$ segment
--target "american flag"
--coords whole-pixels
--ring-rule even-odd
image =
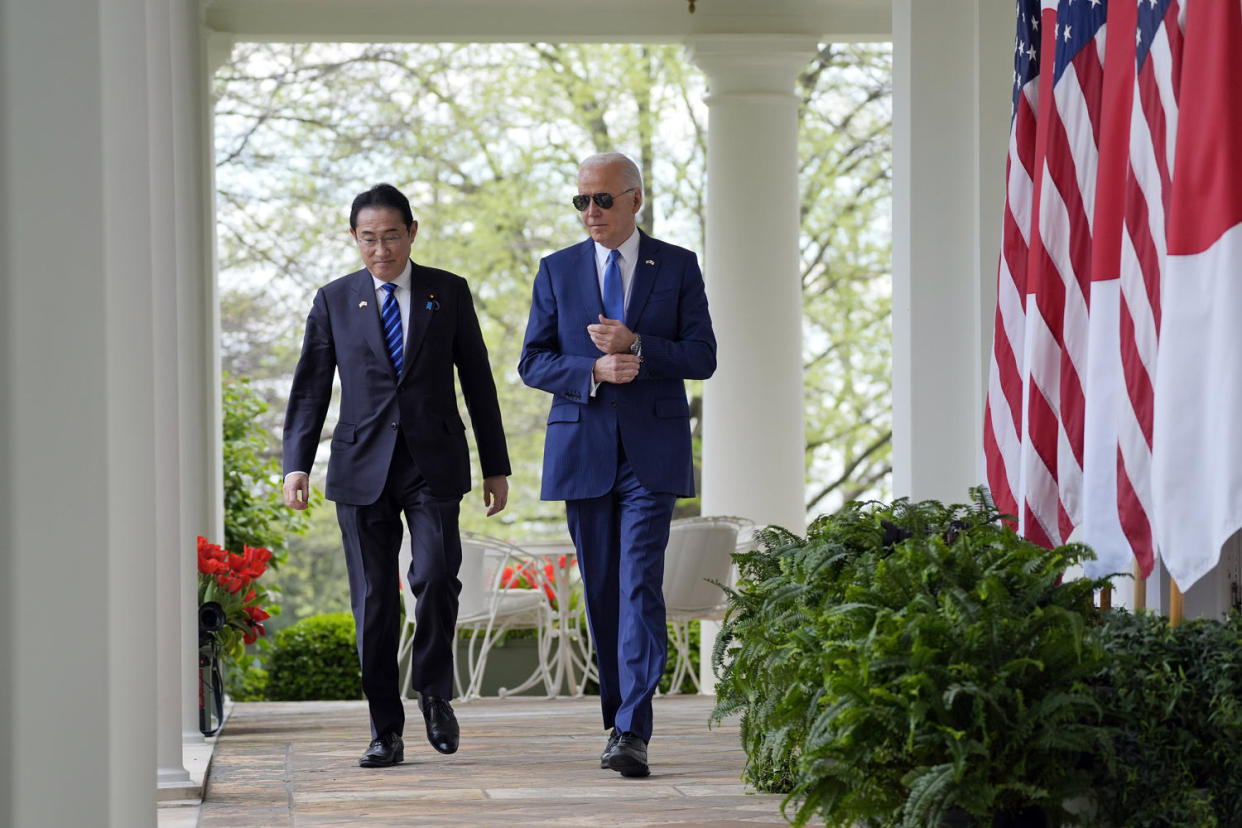
[[[1036,163],[1036,119],[1040,72],[1040,0],[1018,0],[1011,124],[1006,165],[1007,191],[997,286],[997,300],[984,427],[984,450],[987,481],[993,500],[1002,513],[1018,516],[1018,508],[1023,404],[1026,295],[1028,261]]]
[[[1039,132],[1046,132],[1046,148],[1037,191],[1038,227],[1031,243],[1027,291],[1026,365],[1029,375],[1025,390],[1026,419],[1021,471],[1025,499],[1019,521],[1019,532],[1048,547],[1063,542],[1082,519],[1083,445],[1086,400],[1083,386],[1087,357],[1091,240],[1103,76],[1103,46],[1107,6],[1100,0],[1062,0],[1057,6],[1052,40],[1055,44],[1051,105]]]
[[[1145,578],[1154,566],[1151,477],[1154,388],[1160,318],[1161,273],[1166,253],[1165,217],[1172,191],[1171,180],[1177,123],[1182,34],[1178,19],[1181,8],[1177,0],[1147,0],[1139,3],[1136,34],[1136,72],[1130,134],[1121,265],[1120,349],[1126,396],[1118,412],[1117,473],[1117,506],[1123,532]]]

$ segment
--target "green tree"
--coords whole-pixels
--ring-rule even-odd
[[[259,418],[267,409],[267,405],[251,390],[249,379],[223,376],[223,441],[225,548],[240,555],[244,545],[267,548],[273,552],[273,563],[284,557],[288,536],[305,532],[307,524],[305,515],[286,508],[281,497],[281,478],[278,460],[271,453],[268,433],[260,426]]]
[[[648,192],[641,227],[703,254],[705,233],[706,82],[680,46],[647,44],[240,44],[215,77],[218,219],[226,367],[251,376],[273,408],[260,416],[276,452],[283,404],[314,289],[360,266],[346,228],[352,195],[378,180],[393,182],[409,194],[420,226],[414,258],[463,274],[471,283],[499,389],[514,470],[509,510],[484,520],[476,489],[463,501],[462,527],[520,539],[564,531],[562,507],[538,501],[547,395],[524,387],[515,372],[538,258],[585,235],[569,202],[578,160],[592,152],[619,148],[640,163]],[[848,498],[886,495],[889,475],[889,401],[891,56],[885,44],[826,44],[800,77],[801,240],[809,511],[833,510]],[[307,584],[329,574],[327,554],[339,558],[339,539],[327,528],[297,542]],[[689,384],[697,456],[702,384]],[[322,464],[316,465],[311,483],[322,493]],[[696,500],[679,504],[680,515],[697,511]],[[712,262],[702,262],[710,284]]]

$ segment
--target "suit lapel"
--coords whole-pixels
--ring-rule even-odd
[[[635,264],[625,322],[632,331],[640,317],[656,279],[660,264],[659,259],[656,255],[657,243],[640,230],[640,242],[638,248],[638,260]]]
[[[418,354],[430,323],[431,314],[435,313],[440,297],[436,295],[421,267],[412,262],[410,286],[410,307],[404,355],[402,377],[408,373]],[[432,304],[432,309],[427,308],[427,304]]]
[[[595,253],[595,242],[589,238],[580,245],[579,256],[578,272],[583,273],[586,280],[586,286],[583,291],[583,297],[588,310],[593,310],[592,322],[596,321],[599,315],[604,314],[604,305],[599,280],[599,276]]]
[[[365,340],[373,352],[392,370],[392,365],[382,333],[380,310],[373,279],[368,270],[364,269],[351,276],[351,289],[354,299],[349,312],[365,314],[361,327]]]

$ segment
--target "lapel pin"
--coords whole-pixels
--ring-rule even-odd
[[[427,301],[425,305],[425,310],[438,310],[440,306],[433,292],[427,295]]]
[[[650,265],[654,265],[655,263],[656,262],[652,259],[647,259],[646,261],[645,259],[645,264]]]
[[[360,301],[358,307],[360,308],[364,308],[366,307],[368,303],[364,300]]]

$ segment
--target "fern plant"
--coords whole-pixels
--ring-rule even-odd
[[[1106,824],[1121,826],[1242,826],[1242,716],[1242,618],[1235,614],[1224,622],[1199,618],[1174,628],[1167,619],[1152,613],[1110,612],[1096,633],[1110,655],[1092,681],[1105,722],[1115,733],[1094,764],[1096,812]]]
[[[1064,799],[1086,791],[1091,777],[1085,757],[1108,735],[1087,679],[1099,670],[1102,645],[1088,631],[1096,616],[1091,595],[1103,582],[1060,580],[1065,570],[1091,554],[1084,546],[1068,546],[1049,551],[1016,537],[977,493],[974,504],[947,506],[934,502],[852,503],[837,514],[816,519],[804,539],[776,528],[763,531],[758,549],[738,556],[740,578],[713,657],[720,680],[715,718],[741,712],[741,736],[749,758],[743,777],[760,790],[787,792],[786,813],[799,825],[818,815],[829,825],[939,826],[947,811],[957,808],[984,820],[1036,806],[1057,815]]]

